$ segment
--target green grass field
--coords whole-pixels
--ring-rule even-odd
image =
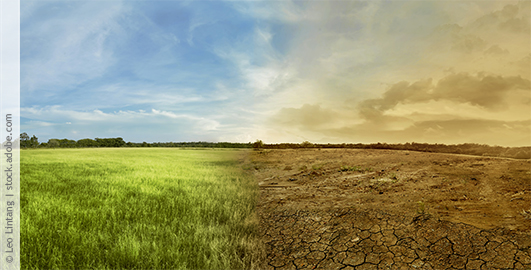
[[[99,149],[77,149],[33,150],[21,151],[21,269],[249,269],[257,267],[264,250],[259,241],[255,211],[258,189],[252,178],[239,168],[237,157],[243,150],[194,150],[147,148]]]

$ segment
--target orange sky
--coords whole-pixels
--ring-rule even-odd
[[[277,7],[284,23],[294,29],[286,56],[273,58],[257,77],[255,95],[257,116],[254,136],[268,142],[301,142],[305,140],[313,142],[386,142],[390,143],[419,142],[455,144],[460,143],[476,143],[507,146],[531,145],[530,32],[530,2],[486,1],[436,1],[354,2],[335,1],[331,2],[315,2],[303,7],[283,6]]]

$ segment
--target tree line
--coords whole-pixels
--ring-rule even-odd
[[[263,143],[260,139],[253,143],[253,148],[258,149],[308,149],[315,148],[319,149],[324,148],[367,149],[407,150],[412,151],[442,153],[463,154],[481,156],[505,157],[521,159],[531,159],[531,147],[512,147],[492,146],[484,144],[468,143],[451,145],[441,144],[415,143],[415,142],[400,144],[377,143],[369,144],[356,143],[356,144],[349,143],[335,144],[320,144],[307,141],[300,143],[290,143],[268,144]]]
[[[62,139],[50,139],[46,142],[39,143],[38,138],[34,135],[30,138],[28,134],[24,132],[20,136],[20,149],[39,148],[88,148],[111,147],[187,147],[210,148],[251,148],[253,144],[249,143],[216,142],[156,142],[152,143],[142,142],[143,143],[125,142],[122,137],[112,138],[97,138],[93,139],[87,138],[78,140]]]
[[[299,143],[291,143],[265,144],[261,139],[253,143],[211,142],[158,142],[150,143],[144,142],[140,143],[126,142],[121,137],[113,138],[102,138],[73,140],[67,139],[50,139],[46,142],[39,143],[37,138],[34,134],[31,138],[27,133],[20,134],[20,146],[22,149],[35,148],[86,148],[109,147],[178,147],[182,148],[186,147],[201,148],[253,148],[257,150],[262,149],[310,149],[315,148],[319,149],[324,148],[370,149],[405,150],[426,152],[443,153],[464,154],[482,156],[507,157],[521,159],[531,159],[531,147],[511,147],[491,146],[484,144],[468,143],[452,145],[420,143],[410,142],[402,144],[375,143],[371,144],[364,144],[360,143],[324,144],[313,143],[306,141]]]

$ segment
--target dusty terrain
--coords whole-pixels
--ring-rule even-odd
[[[389,150],[329,149],[299,149],[295,150],[255,150],[243,163],[244,168],[253,171],[261,190],[258,211],[267,254],[265,269],[515,269],[531,269],[531,164],[528,160]]]

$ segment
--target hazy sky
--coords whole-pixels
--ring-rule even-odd
[[[267,143],[282,142],[375,142],[482,143],[507,146],[531,145],[531,31],[530,24],[531,2],[521,1],[216,1],[36,1],[21,0],[21,130],[44,141],[53,138],[91,138],[120,137],[132,142],[203,141],[251,142],[260,139]]]

